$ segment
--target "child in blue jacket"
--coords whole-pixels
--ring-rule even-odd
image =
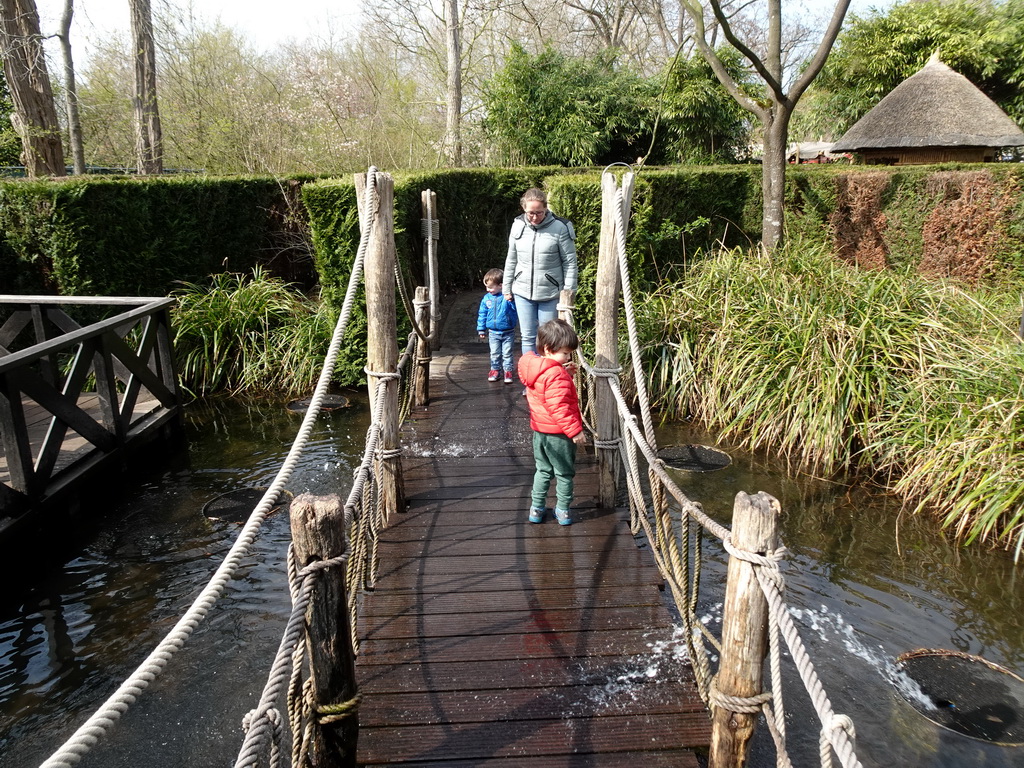
[[[487,381],[497,382],[503,371],[504,384],[513,384],[513,360],[512,351],[516,327],[518,319],[514,303],[502,296],[503,270],[495,268],[488,271],[484,276],[483,281],[487,290],[479,306],[477,322],[477,332],[481,339],[487,338],[489,342],[490,358],[490,368]]]

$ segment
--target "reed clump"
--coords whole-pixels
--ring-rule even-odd
[[[171,314],[177,365],[182,388],[195,397],[220,392],[231,394],[272,392],[290,396],[309,393],[316,384],[334,329],[337,313],[326,304],[310,299],[288,284],[257,267],[251,274],[225,273],[213,275],[209,284],[185,283],[172,294],[178,301]]]
[[[662,288],[639,304],[640,323],[647,338],[645,367],[665,418],[692,418],[752,449],[769,449],[816,473],[860,472],[901,495],[915,511],[931,510],[960,537],[1014,548],[1019,557],[1024,538],[1024,354],[1015,333],[1020,315],[1020,301],[1004,292],[965,289],[887,270],[864,270],[841,263],[824,246],[795,242],[771,254],[726,250],[690,269],[683,283]]]

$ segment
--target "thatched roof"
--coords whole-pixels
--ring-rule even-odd
[[[951,69],[934,56],[921,70],[897,86],[835,143],[832,152],[838,152],[905,147],[993,147],[1024,146],[1024,131],[989,98],[966,78]]]

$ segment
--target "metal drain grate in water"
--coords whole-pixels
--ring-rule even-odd
[[[920,649],[897,657],[896,666],[919,685],[922,698],[904,696],[914,709],[936,724],[969,737],[1007,746],[1024,746],[1024,679],[1004,668],[980,657],[949,650]]]
[[[730,465],[731,457],[723,451],[705,445],[674,445],[659,449],[658,455],[667,466],[672,469],[696,472],[708,472],[722,469]]]
[[[242,488],[226,492],[217,496],[206,503],[203,508],[203,514],[209,518],[220,519],[232,522],[245,522],[249,517],[266,492],[268,488]],[[268,511],[268,515],[291,501],[291,494],[287,491],[282,491],[275,505]]]
[[[320,408],[321,411],[332,411],[349,406],[349,399],[340,395],[329,395],[324,396]],[[302,412],[307,411],[311,403],[312,397],[289,401],[286,407],[289,411],[296,412]]]

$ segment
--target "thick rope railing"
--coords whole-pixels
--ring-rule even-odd
[[[617,408],[622,436],[609,444],[617,444],[622,459],[634,533],[641,528],[651,545],[651,552],[682,616],[699,692],[708,704],[735,712],[763,713],[776,746],[777,766],[791,768],[792,762],[786,748],[786,731],[782,692],[781,649],[784,641],[821,724],[819,755],[823,768],[831,768],[833,750],[844,768],[859,768],[860,764],[855,752],[853,724],[848,717],[834,712],[783,598],[784,583],[779,564],[786,550],[780,549],[766,556],[740,550],[733,546],[729,529],[707,516],[699,504],[690,500],[675,483],[658,456],[643,375],[634,375],[642,429],[622,392],[617,371],[595,368],[580,356],[581,366],[590,380],[605,379]],[[717,648],[719,642],[695,615],[699,577],[700,544],[703,531],[720,540],[726,552],[751,564],[768,607],[770,689],[750,698],[725,697],[717,688],[704,641]],[[638,365],[641,357],[631,291],[629,286],[625,234],[629,211],[621,188],[615,195],[615,247],[622,283],[623,306],[629,338],[630,364]],[[667,509],[656,501],[661,488],[674,498],[680,508],[680,529],[677,541]],[[653,499],[649,506],[644,494],[639,463],[641,455],[647,465]],[[691,538],[694,552],[691,562]]]
[[[292,597],[292,609],[280,644],[258,704],[245,718],[246,735],[235,763],[235,768],[250,768],[259,764],[260,758],[270,750],[271,766],[278,765],[281,733],[273,727],[280,718],[276,703],[290,680],[289,721],[292,725],[293,749],[304,750],[311,739],[309,712],[313,704],[307,695],[299,695],[296,690],[302,687],[298,676],[305,653],[304,640],[304,617],[313,583],[312,577],[327,567],[352,562],[351,536],[347,540],[348,551],[338,558],[313,564],[295,574],[293,558],[289,548],[289,581]],[[348,531],[362,510],[361,500],[368,485],[372,485],[372,469],[378,453],[385,398],[378,391],[361,462],[354,474],[354,480],[344,506],[344,527]],[[399,374],[377,376],[379,388]],[[353,648],[357,648],[354,625],[351,621],[353,629]],[[295,723],[304,724],[298,731],[294,730]],[[367,559],[365,548],[360,553],[362,558]],[[350,597],[350,616],[354,605]],[[303,763],[293,762],[297,767]]]
[[[306,569],[296,574],[289,549],[289,581],[293,599],[292,612],[258,706],[246,716],[246,735],[234,768],[253,768],[269,752],[271,768],[280,765],[282,730],[274,726],[280,719],[277,703],[288,681],[287,707],[292,741],[292,766],[304,766],[317,729],[321,726],[355,715],[360,698],[321,707],[313,698],[309,676],[303,682],[302,673],[308,658],[305,633],[291,633],[293,624],[302,626],[308,601]],[[355,471],[353,483],[343,509],[343,527],[346,533],[346,553],[330,563],[345,565],[351,647],[358,655],[357,602],[359,592],[374,585],[377,574],[379,533],[384,524],[385,514],[377,469],[382,461],[400,455],[400,449],[381,449],[387,386],[405,386],[407,395],[411,393],[408,372],[413,362],[417,335],[413,332],[394,371],[376,371],[364,366],[364,371],[375,387],[371,401],[374,405],[361,462]],[[399,419],[404,419],[412,399],[399,391],[399,402],[403,405]],[[401,274],[395,270],[396,282],[401,283]],[[364,238],[368,227],[363,226]]]
[[[161,673],[174,654],[180,650],[217,601],[245,558],[261,526],[290,478],[311,434],[328,388],[351,312],[367,246],[365,237],[359,245],[346,294],[314,393],[294,441],[278,473],[256,506],[220,565],[208,583],[175,625],[148,656],[118,688],[72,736],[41,764],[40,768],[72,768],[99,742],[142,693]],[[367,183],[367,211],[375,209],[377,204],[373,193],[374,183]],[[377,171],[371,167],[367,179],[374,179]]]

